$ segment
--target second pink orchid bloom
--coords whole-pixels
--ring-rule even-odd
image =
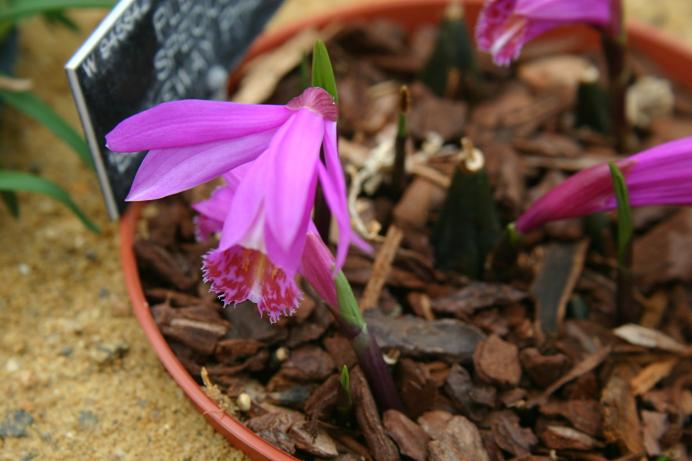
[[[540,35],[558,27],[570,24],[584,23],[599,26],[609,26],[611,13],[610,0],[486,0],[477,22],[476,35],[479,48],[490,53],[497,65],[507,65],[518,57],[524,45]]]

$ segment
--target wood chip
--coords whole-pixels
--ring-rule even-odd
[[[495,443],[504,450],[516,456],[521,456],[528,455],[532,447],[538,443],[538,440],[531,429],[520,426],[518,415],[512,411],[503,411],[493,413],[490,417],[492,434],[493,434]]]
[[[404,414],[396,410],[389,410],[384,413],[383,421],[386,432],[397,444],[402,455],[404,455],[417,461],[425,461],[428,453],[427,445],[431,438],[422,430],[420,426],[411,420]]]
[[[490,461],[488,454],[484,447],[481,436],[476,426],[470,421],[462,416],[454,416],[447,424],[444,432],[439,439],[431,441],[428,446],[429,450],[429,461]]]
[[[386,236],[382,245],[379,249],[375,258],[372,271],[372,275],[367,284],[363,295],[360,301],[360,308],[364,310],[377,307],[378,301],[383,288],[391,272],[393,262],[403,238],[403,233],[396,225],[392,224],[388,229]]]
[[[635,396],[644,394],[650,390],[661,380],[667,377],[671,372],[678,362],[678,358],[671,358],[669,359],[653,363],[641,370],[635,377],[630,380],[630,386]]]
[[[627,324],[613,330],[613,333],[620,338],[632,344],[644,347],[658,349],[679,354],[688,354],[692,353],[692,348],[681,344],[669,336],[659,331],[634,324]]]
[[[378,410],[365,378],[360,368],[356,367],[351,370],[350,377],[352,395],[356,420],[375,461],[395,461],[400,459],[399,452],[394,443],[386,434],[379,416]]]
[[[613,372],[602,392],[601,399],[603,418],[603,434],[608,442],[617,442],[621,449],[632,454],[643,454],[645,450],[643,443],[641,425],[638,417],[636,400],[630,388],[627,369],[623,366],[618,366]]]
[[[545,247],[545,256],[541,264],[539,271],[531,287],[531,293],[535,297],[537,306],[536,327],[539,336],[552,335],[562,330],[566,307],[583,269],[589,241],[584,240],[574,244],[552,244]]]
[[[566,374],[550,386],[539,396],[530,400],[528,404],[529,407],[545,403],[550,396],[557,390],[565,384],[585,374],[599,366],[608,356],[611,351],[611,347],[605,347],[586,357],[576,365]]]
[[[480,378],[487,382],[504,387],[508,387],[517,386],[521,377],[521,368],[519,364],[517,345],[504,341],[496,335],[491,335],[487,339],[480,342],[476,348],[473,356],[474,366]]]
[[[581,450],[588,450],[600,445],[597,441],[588,435],[566,426],[549,425],[541,434],[541,438],[548,448],[562,450],[566,449]]]

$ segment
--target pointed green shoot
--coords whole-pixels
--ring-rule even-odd
[[[11,106],[42,124],[73,149],[78,155],[85,165],[93,169],[93,163],[88,146],[79,133],[74,129],[59,115],[36,95],[29,91],[24,91],[16,92],[4,90],[0,90],[0,100]]]
[[[609,164],[613,186],[617,202],[617,226],[618,230],[617,235],[618,257],[618,261],[622,264],[633,236],[633,225],[632,214],[630,206],[628,190],[626,185],[624,176],[615,163],[611,161]]]
[[[338,95],[337,91],[336,80],[330,58],[326,46],[323,41],[317,40],[314,45],[313,49],[312,72],[312,86],[317,87],[321,87],[332,95],[336,103],[338,103]]]
[[[366,330],[366,325],[361,312],[350,285],[342,271],[340,271],[335,280],[336,289],[339,306],[339,320],[343,322],[349,327],[359,331]]]
[[[350,379],[350,374],[348,366],[344,364],[341,369],[340,377],[339,381],[340,385],[340,392],[343,398],[343,402],[341,406],[343,407],[343,412],[348,412],[348,409],[352,406],[352,401]]]
[[[24,191],[38,193],[48,196],[60,202],[72,211],[82,222],[88,229],[95,233],[100,233],[100,228],[88,218],[75,203],[66,191],[54,183],[43,178],[30,174],[21,172],[6,170],[0,170],[0,191]]]

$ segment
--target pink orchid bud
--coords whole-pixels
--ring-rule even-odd
[[[692,205],[692,136],[660,145],[616,162],[624,175],[632,207],[656,205]],[[516,227],[519,232],[525,233],[551,221],[582,216],[597,212],[612,210],[617,207],[608,164],[603,163],[579,172],[552,189],[533,203],[516,221]]]

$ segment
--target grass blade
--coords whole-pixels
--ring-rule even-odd
[[[78,132],[71,127],[64,119],[33,93],[28,91],[15,92],[3,90],[0,90],[0,99],[21,112],[41,123],[58,137],[75,150],[84,163],[91,168],[94,167],[87,144]]]
[[[38,193],[48,196],[60,202],[72,211],[83,223],[88,229],[95,233],[100,233],[100,228],[88,218],[74,202],[66,191],[59,186],[52,182],[43,178],[28,173],[6,170],[0,170],[0,191],[22,191]]]
[[[19,217],[19,205],[17,197],[15,193],[11,191],[0,191],[0,197],[9,211],[12,216],[16,218]]]
[[[69,8],[110,8],[115,4],[115,0],[21,0],[21,1],[0,9],[0,22],[15,22],[20,19],[47,12]]]

